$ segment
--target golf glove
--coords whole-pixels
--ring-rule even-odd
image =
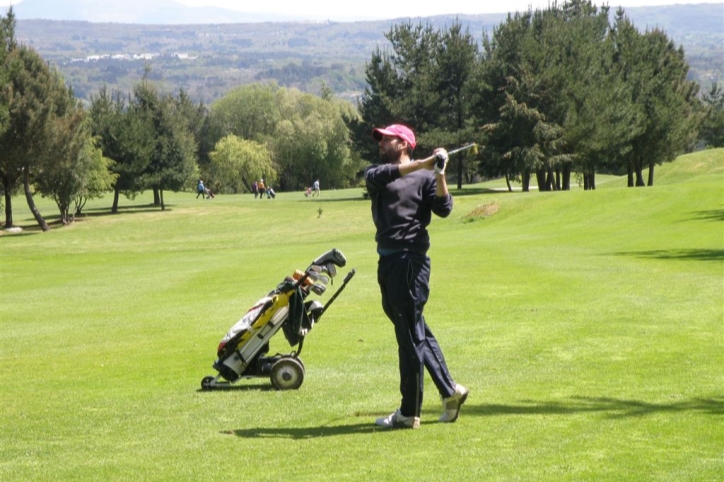
[[[434,169],[434,173],[444,175],[446,166],[448,161],[448,155],[446,149],[439,149],[435,154],[435,160],[436,158]]]

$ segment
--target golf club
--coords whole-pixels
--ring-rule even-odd
[[[337,271],[335,265],[330,262],[322,266],[318,265],[311,265],[308,269],[309,272],[313,272],[318,275],[325,273],[329,274],[330,279],[336,277]]]
[[[324,294],[327,288],[323,285],[318,283],[311,286],[311,290],[316,294],[320,296]]]
[[[475,143],[471,143],[464,146],[455,149],[451,151],[447,151],[449,156],[465,150],[466,150],[470,149],[478,145]]]
[[[448,152],[448,157],[452,156],[452,155],[478,146],[476,143],[471,143],[466,145],[459,147]],[[440,169],[442,169],[444,164],[441,159],[437,159],[437,164]],[[423,160],[423,162],[428,161],[437,156],[433,155]]]

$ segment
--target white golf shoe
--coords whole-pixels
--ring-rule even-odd
[[[440,422],[449,423],[455,422],[458,418],[461,407],[466,400],[469,393],[469,390],[462,385],[456,384],[454,393],[449,397],[443,399],[443,413],[439,419]]]
[[[406,417],[402,415],[399,409],[393,413],[386,417],[376,419],[375,424],[385,428],[410,428],[417,429],[420,425],[420,417]]]

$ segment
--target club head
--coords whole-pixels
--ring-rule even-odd
[[[330,280],[330,277],[323,275],[318,275],[318,281],[324,285],[325,285],[329,284]]]
[[[328,274],[330,278],[334,278],[337,274],[337,270],[333,262],[328,262],[324,265],[312,264],[307,270],[307,272],[318,275],[324,273]]]
[[[320,284],[316,283],[318,284],[314,284],[311,286],[311,290],[316,294],[320,296],[324,294],[326,292],[326,288],[324,285]]]
[[[313,264],[318,265],[324,265],[328,263],[332,263],[339,267],[344,267],[347,261],[345,257],[342,252],[336,249],[333,249],[323,254],[313,261]]]

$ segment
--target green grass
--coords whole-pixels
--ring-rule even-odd
[[[399,404],[395,336],[379,305],[372,223],[360,190],[323,191],[321,200],[303,198],[302,193],[281,193],[276,200],[255,200],[250,196],[222,196],[205,202],[188,193],[166,193],[167,212],[148,208],[149,194],[124,202],[121,215],[107,215],[110,198],[93,203],[86,216],[70,226],[39,234],[21,197],[14,200],[16,222],[24,233],[0,235],[0,480],[254,480],[401,480],[597,480],[724,481],[724,149],[691,154],[658,169],[654,188],[626,189],[624,178],[602,178],[595,192],[511,193],[497,191],[500,181],[467,187],[456,193],[452,216],[432,221],[432,295],[426,313],[456,379],[472,390],[457,424],[438,424],[439,399],[428,379],[420,431],[376,431],[373,418],[387,414]],[[299,391],[275,392],[264,379],[247,381],[230,391],[200,392],[200,378],[214,373],[211,366],[219,339],[249,307],[288,274],[334,246],[342,250],[358,274],[308,337],[302,356],[308,371]],[[289,351],[281,333],[273,339],[272,351]],[[50,218],[55,209],[40,199],[41,212]]]

